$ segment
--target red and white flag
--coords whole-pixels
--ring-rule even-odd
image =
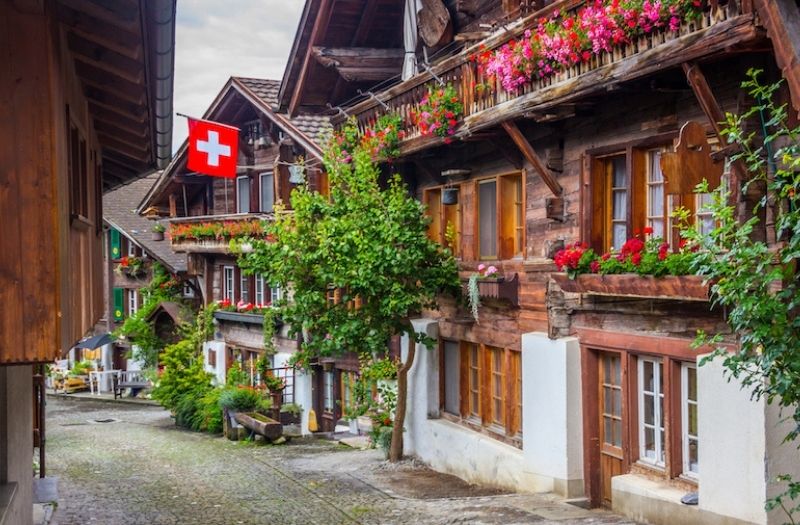
[[[235,127],[210,121],[188,118],[189,132],[188,158],[187,165],[188,169],[195,172],[211,176],[229,178],[236,178],[236,166],[238,155],[238,147],[239,129]]]

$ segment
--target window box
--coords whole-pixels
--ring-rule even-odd
[[[481,299],[485,299],[502,301],[506,301],[515,306],[519,306],[519,277],[515,272],[513,278],[507,279],[503,276],[497,277],[482,278],[477,281],[479,292]],[[468,280],[464,280],[462,284],[465,294],[468,293],[467,287]]]
[[[249,324],[263,326],[264,316],[263,314],[257,314],[223,311],[215,311],[213,317],[220,321],[239,322],[245,324]],[[283,322],[279,319],[275,319],[276,328],[282,326]]]
[[[691,275],[687,276],[666,276],[658,277],[633,274],[604,275],[592,274],[582,274],[571,280],[565,273],[553,273],[552,277],[561,288],[567,292],[595,295],[641,297],[696,301],[708,301],[711,283],[705,282],[704,277]]]

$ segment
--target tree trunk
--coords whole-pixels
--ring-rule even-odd
[[[389,459],[390,462],[396,462],[402,459],[403,455],[403,430],[406,411],[408,388],[408,373],[414,361],[416,350],[413,327],[412,326],[409,335],[409,348],[407,357],[404,363],[398,368],[397,399],[396,410],[391,440]]]

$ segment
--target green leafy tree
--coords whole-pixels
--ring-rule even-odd
[[[407,373],[414,361],[416,345],[424,340],[413,329],[409,319],[426,308],[436,308],[436,298],[443,292],[457,293],[459,286],[456,264],[451,254],[429,239],[423,205],[411,197],[399,176],[393,175],[382,187],[380,168],[374,163],[368,150],[362,147],[344,153],[336,140],[331,140],[324,161],[330,179],[330,199],[301,185],[291,193],[292,214],[279,209],[274,222],[267,227],[270,242],[251,240],[253,250],[240,258],[240,266],[266,276],[270,282],[292,291],[279,305],[280,315],[295,334],[302,334],[301,351],[295,362],[306,364],[317,358],[354,352],[362,356],[376,357],[385,354],[389,339],[395,334],[408,334],[411,341],[406,361],[398,368],[398,399],[392,439],[392,460],[402,457],[402,435],[407,394]]]
[[[715,191],[710,208],[717,225],[707,237],[691,229],[682,232],[684,236],[701,247],[693,262],[695,270],[712,281],[712,302],[727,309],[729,326],[738,339],[738,349],[733,353],[721,348],[712,355],[721,357],[729,375],[751,391],[755,399],[763,398],[784,408],[794,424],[785,441],[794,442],[800,433],[800,296],[798,288],[797,261],[800,255],[800,128],[789,127],[786,106],[773,103],[780,84],[764,85],[759,81],[760,71],[751,70],[743,86],[757,102],[752,108],[741,115],[727,115],[726,132],[729,142],[741,144],[742,152],[733,158],[745,161],[752,177],[746,184],[758,184],[767,189],[752,218],[740,224],[737,220],[735,207],[729,203],[729,192],[723,187]],[[790,517],[799,510],[800,483],[782,475],[777,481],[786,483],[786,492],[767,502],[768,510],[781,506]],[[696,342],[697,346],[719,344],[723,335],[701,333]],[[768,237],[777,241],[772,246],[753,233],[760,227],[759,212],[767,219],[763,224]],[[756,131],[746,133],[746,122],[760,122]],[[697,191],[708,192],[707,184],[702,184]]]

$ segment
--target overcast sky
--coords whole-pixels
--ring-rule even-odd
[[[198,117],[202,115],[230,76],[241,76],[281,80],[304,3],[299,0],[184,0],[177,3],[176,49],[174,107],[175,111]],[[185,118],[176,116],[173,137],[173,150],[177,150],[188,134]]]

